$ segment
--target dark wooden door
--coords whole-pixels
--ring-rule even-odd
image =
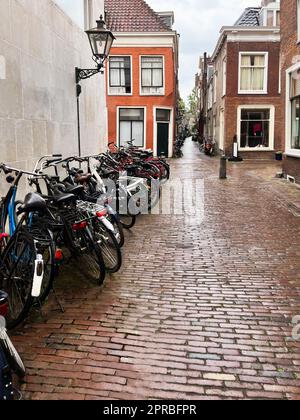
[[[168,157],[169,151],[169,123],[157,123],[157,152],[158,156],[163,156]]]

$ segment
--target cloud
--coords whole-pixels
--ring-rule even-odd
[[[206,52],[211,53],[217,41],[221,27],[228,25],[233,25],[246,7],[256,6],[260,5],[261,0],[168,0],[146,0],[151,7],[156,11],[165,11],[173,10],[175,13],[175,24],[174,28],[180,33],[180,85],[181,94],[185,100],[194,87],[194,81],[198,63],[199,56]]]

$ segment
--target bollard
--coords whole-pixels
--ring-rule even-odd
[[[220,161],[220,179],[227,179],[227,160],[226,156],[221,156]]]

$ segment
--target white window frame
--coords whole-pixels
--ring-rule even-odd
[[[297,11],[297,35],[298,43],[300,43],[300,0],[297,0],[297,5],[296,3]]]
[[[170,159],[173,155],[174,135],[174,108],[170,107],[157,106],[153,107],[153,120],[154,124],[153,135],[153,146],[154,156],[157,157],[157,146],[158,148],[157,141],[157,123],[159,123],[159,121],[157,121],[157,110],[160,109],[165,110],[169,110],[170,112],[169,133],[169,157]]]
[[[237,110],[237,132],[239,149],[242,151],[259,152],[270,151],[274,151],[275,129],[275,106],[267,104],[268,105],[250,105],[244,104],[246,105],[240,105]],[[243,109],[266,109],[270,110],[270,118],[269,143],[269,147],[255,148],[249,148],[251,147],[245,148],[241,147],[241,114]]]
[[[268,12],[273,12],[273,27],[277,27],[277,15],[278,11],[280,14],[280,9],[276,4],[274,8],[272,8],[268,7],[263,9],[264,17],[263,22],[263,26],[267,26],[268,20]],[[268,26],[269,28],[271,27],[269,26]]]
[[[147,106],[142,106],[136,105],[138,106],[118,106],[117,109],[117,116],[116,120],[117,128],[116,132],[117,134],[117,146],[120,147],[120,129],[119,131],[120,123],[120,109],[143,109],[144,111],[144,146],[139,149],[144,150],[146,147],[147,141],[146,143],[147,137]]]
[[[239,52],[239,65],[238,78],[239,76],[238,85],[238,94],[243,95],[247,94],[248,95],[267,95],[268,93],[268,78],[269,58],[269,54],[268,52],[258,51],[254,52],[242,51],[243,52]],[[264,86],[263,90],[257,90],[259,91],[251,90],[242,90],[241,87],[241,68],[242,56],[244,55],[251,55],[249,56],[264,55],[265,57],[265,63],[264,82]]]
[[[288,156],[300,158],[300,150],[298,149],[294,149],[291,147],[292,135],[292,129],[291,125],[292,115],[292,106],[290,98],[291,80],[291,74],[295,71],[300,70],[300,62],[286,70],[286,116],[285,125],[286,129],[285,142],[285,154]]]
[[[110,64],[108,59],[108,66],[107,70],[108,74],[107,78],[108,82],[108,96],[133,96],[133,59],[132,55],[126,54],[110,54],[109,58],[110,57],[130,57],[130,63],[131,69],[130,67],[131,77],[131,93],[115,93],[111,92],[110,79]]]
[[[217,101],[217,88],[218,76],[217,72],[215,72],[213,78],[213,103],[214,105]]]
[[[227,61],[225,57],[222,62],[222,97],[226,96],[227,90]]]
[[[151,54],[143,54],[145,55],[140,55],[139,60],[139,75],[140,83],[139,81],[140,92],[140,96],[165,96],[166,81],[165,68],[165,57],[164,55],[156,54],[155,55]],[[163,60],[163,86],[161,92],[155,93],[145,93],[143,92],[142,81],[142,59],[143,57],[160,58],[164,59]]]

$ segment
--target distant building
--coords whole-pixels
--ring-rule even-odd
[[[203,117],[207,127],[204,134],[215,138],[220,150],[230,155],[232,151],[233,139],[236,134],[238,141],[240,154],[246,158],[274,158],[274,152],[282,149],[281,126],[281,102],[280,93],[281,87],[279,73],[280,64],[279,60],[280,48],[280,2],[263,1],[261,7],[247,8],[234,26],[222,28],[219,39],[211,58],[213,69],[208,65],[207,73],[203,73],[208,79],[202,83],[206,86],[206,93],[204,94],[206,113]]]
[[[291,180],[300,183],[300,0],[281,0],[281,12],[282,16],[281,23],[281,54],[282,76],[282,97],[283,117],[284,123],[282,127],[281,134],[285,144],[285,151],[284,170],[285,174]]]
[[[174,19],[174,12],[157,13],[152,10],[144,0],[105,0],[105,8],[108,27],[112,30],[116,38],[112,49],[107,71],[108,136],[110,142],[115,142],[121,146],[134,139],[134,144],[142,148],[150,148],[154,150],[155,155],[172,156],[176,131],[177,107],[179,97],[178,84],[178,33],[173,29]]]

